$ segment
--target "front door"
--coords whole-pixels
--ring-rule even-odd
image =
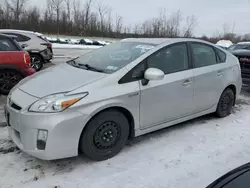
[[[149,128],[153,126],[180,118],[192,113],[193,109],[192,105],[193,101],[193,71],[190,67],[188,55],[188,51],[186,43],[178,43],[163,48],[147,58],[146,62],[148,68],[154,67],[162,70],[165,74],[164,79],[159,81],[150,81],[147,85],[143,85],[140,81],[141,98],[140,99],[140,125],[141,129]]]

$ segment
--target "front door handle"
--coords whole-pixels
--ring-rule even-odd
[[[182,84],[183,86],[187,86],[191,84],[193,82],[189,79],[185,80]]]
[[[218,71],[217,74],[217,76],[222,76],[223,75],[223,71]]]

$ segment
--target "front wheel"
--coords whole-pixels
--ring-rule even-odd
[[[37,71],[41,70],[43,68],[44,62],[42,57],[36,54],[30,54],[31,63],[31,67],[35,69]]]
[[[232,89],[228,88],[222,93],[222,94],[219,100],[217,107],[216,114],[217,116],[223,118],[221,117],[225,117],[231,114],[232,108],[234,104],[235,99],[235,95]]]
[[[92,160],[99,161],[105,160],[114,156],[119,153],[126,143],[129,135],[129,123],[127,119],[124,114],[118,111],[114,110],[109,110],[100,113],[93,118],[86,126],[81,136],[79,147],[80,151]]]
[[[14,70],[0,70],[0,93],[4,95],[8,95],[11,89],[17,84],[24,78],[20,73]]]

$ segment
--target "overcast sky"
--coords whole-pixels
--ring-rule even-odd
[[[160,9],[165,8],[167,13],[171,13],[177,11],[178,9],[182,12],[183,16],[192,15],[196,17],[198,23],[195,29],[195,34],[199,36],[203,34],[209,35],[213,35],[217,30],[222,30],[223,24],[227,23],[232,26],[235,21],[235,32],[241,34],[246,33],[250,33],[250,0],[102,0],[104,5],[106,4],[112,7],[114,13],[116,13],[122,16],[125,24],[134,24],[158,15]],[[46,0],[29,0],[29,3],[33,5],[37,4],[41,5],[43,1],[45,5]]]

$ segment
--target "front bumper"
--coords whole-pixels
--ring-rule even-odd
[[[36,71],[36,70],[32,68],[28,68],[23,70],[25,76],[29,76],[35,73]]]
[[[14,109],[11,103],[7,102],[5,109],[5,113],[8,126],[9,135],[17,146],[23,151],[28,154],[43,160],[51,160],[76,156],[78,155],[78,147],[80,136],[84,126],[83,122],[86,120],[86,116],[80,112],[67,110],[63,112],[59,113],[32,113],[22,109],[20,110]],[[48,135],[45,149],[41,150],[37,149],[37,142],[38,130],[48,130]]]

